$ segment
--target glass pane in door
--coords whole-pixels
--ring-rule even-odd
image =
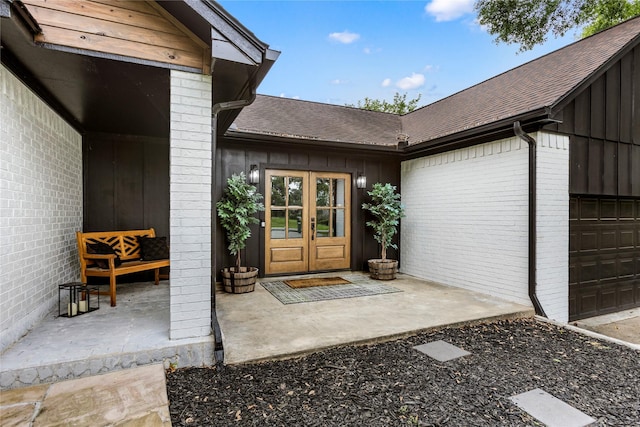
[[[345,210],[341,208],[333,209],[333,222],[334,226],[333,233],[333,237],[345,237]]]
[[[316,214],[316,228],[317,226],[316,237],[319,238],[326,237],[330,237],[331,233],[330,230],[331,226],[330,221],[330,209],[317,209]]]
[[[302,178],[298,177],[288,177],[288,201],[287,206],[290,207],[294,206],[297,207],[302,207],[303,191],[302,186],[303,182]]]
[[[271,206],[285,206],[286,201],[285,180],[285,176],[271,176]]]
[[[270,235],[271,239],[286,239],[285,225],[286,227],[286,217],[285,215],[286,211],[282,209],[271,209],[270,228],[271,226]]]
[[[330,206],[331,186],[331,179],[323,178],[318,178],[316,181],[316,207],[326,207]]]
[[[303,237],[302,222],[302,209],[289,209],[288,212],[287,237],[288,238],[299,238]]]

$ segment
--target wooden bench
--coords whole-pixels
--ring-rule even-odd
[[[143,230],[136,230],[101,232],[76,232],[81,269],[81,281],[85,284],[88,276],[101,277],[109,277],[109,293],[112,307],[116,307],[116,276],[145,271],[155,270],[155,284],[159,285],[160,275],[160,268],[170,266],[169,259],[146,261],[141,259],[141,252],[138,237],[156,237],[154,228]],[[107,255],[88,253],[87,248],[87,243],[91,244],[100,243],[106,243],[114,249],[116,254]],[[96,260],[106,260],[109,268],[101,268],[96,264]],[[117,254],[123,263],[116,268],[114,261]]]

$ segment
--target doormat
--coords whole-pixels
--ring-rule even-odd
[[[262,287],[268,291],[283,304],[291,304],[350,298],[369,296],[402,292],[401,290],[375,280],[362,277],[362,280],[351,280],[351,283],[339,285],[321,286],[301,288],[292,288],[282,281],[265,282],[261,282]]]
[[[293,288],[302,288],[320,286],[327,286],[348,284],[352,282],[347,280],[340,277],[326,277],[322,278],[316,278],[298,279],[286,280],[282,282]]]

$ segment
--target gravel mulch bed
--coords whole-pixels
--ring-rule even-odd
[[[497,426],[533,426],[541,424],[514,405],[508,398],[538,387],[597,420],[595,425],[640,426],[640,352],[531,319],[527,319],[440,330],[375,345],[341,347],[322,351],[297,359],[215,368],[188,368],[168,373],[167,384],[173,426],[250,426],[254,425],[293,426]],[[469,351],[472,355],[446,362],[439,362],[417,351],[412,347],[436,340],[443,340]]]

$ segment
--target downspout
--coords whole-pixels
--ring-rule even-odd
[[[547,317],[537,296],[537,286],[536,267],[537,263],[536,252],[537,231],[536,227],[537,217],[536,194],[536,178],[537,180],[536,165],[537,152],[536,149],[536,140],[523,130],[519,121],[515,121],[513,127],[515,135],[528,143],[529,165],[528,182],[529,191],[528,202],[529,207],[528,218],[528,294],[537,315]]]
[[[212,130],[212,202],[211,210],[212,224],[212,263],[211,286],[211,330],[215,340],[214,345],[214,364],[217,366],[222,365],[224,358],[224,353],[221,330],[217,319],[215,294],[216,296],[216,273],[217,269],[215,261],[216,259],[215,249],[217,246],[217,235],[216,228],[217,224],[213,200],[215,195],[216,187],[215,173],[216,167],[217,135],[217,124],[218,114],[223,111],[237,109],[245,107],[253,103],[256,98],[256,84],[251,87],[250,97],[245,100],[237,100],[217,103],[212,106],[212,120],[211,124]]]

